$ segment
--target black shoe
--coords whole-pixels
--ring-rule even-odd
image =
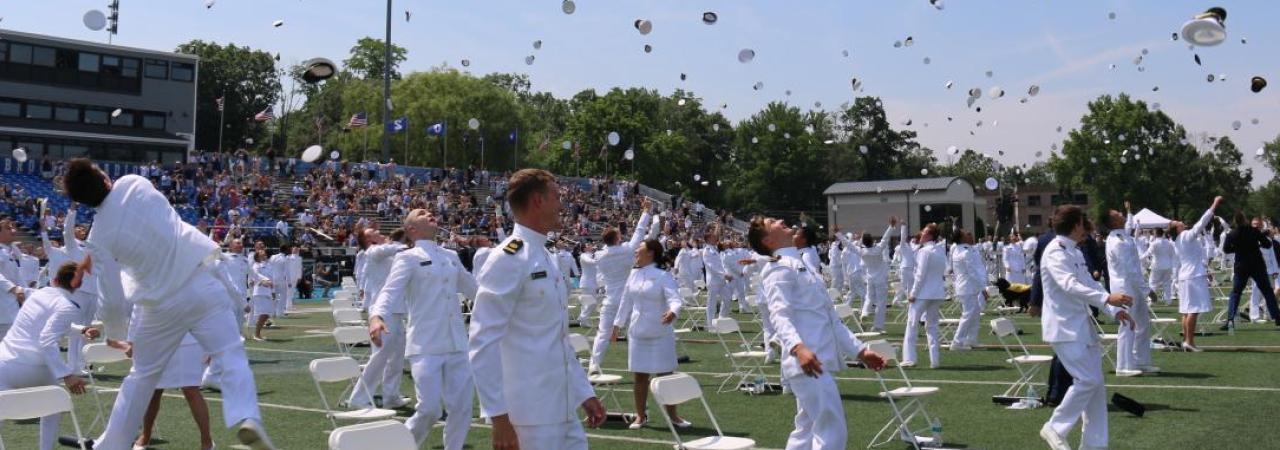
[[[1233,328],[1234,328],[1234,326],[1233,322],[1229,321],[1228,322],[1222,325],[1219,329],[1221,331],[1227,331]]]
[[[59,436],[58,441],[59,445],[75,448],[81,448],[81,441],[73,436]],[[84,438],[83,440],[84,448],[91,450],[94,448],[94,441],[90,438]]]

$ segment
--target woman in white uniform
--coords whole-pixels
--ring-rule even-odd
[[[666,263],[661,244],[656,239],[650,239],[637,246],[634,267],[627,280],[614,324],[612,339],[616,340],[619,327],[628,326],[628,366],[635,379],[633,391],[637,416],[630,429],[639,430],[647,423],[646,405],[649,391],[649,381],[652,374],[667,375],[677,368],[676,340],[672,325],[683,303],[676,279],[664,270]],[[692,425],[678,416],[675,405],[665,406],[675,426],[686,428]]]
[[[250,278],[252,286],[251,297],[252,314],[256,317],[255,329],[253,339],[259,341],[265,340],[261,334],[262,330],[269,318],[274,317],[276,309],[273,297],[274,291],[272,281],[273,265],[269,263],[265,249],[256,249],[254,256],[254,261]]]
[[[144,450],[150,442],[155,422],[158,415],[164,389],[180,389],[187,402],[200,435],[200,448],[206,450],[214,448],[210,431],[209,412],[207,404],[200,389],[204,367],[202,350],[195,338],[191,334],[187,334],[169,361],[154,392],[144,418],[143,428],[134,445],[134,450]]]

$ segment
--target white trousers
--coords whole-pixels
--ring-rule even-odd
[[[80,308],[81,315],[73,322],[78,325],[87,326],[92,322],[98,309],[98,294],[78,290],[72,293],[72,299]],[[84,368],[82,355],[85,342],[82,333],[68,333],[67,363],[75,373]]]
[[[580,421],[574,420],[557,424],[543,425],[514,425],[520,450],[587,450],[588,446],[586,436]]]
[[[874,308],[874,323],[873,328],[876,330],[884,330],[885,320],[888,284],[886,279],[878,279],[876,280],[867,280],[865,291],[866,292],[862,306],[861,315],[865,316],[872,313]]]
[[[260,419],[256,387],[238,328],[226,301],[227,291],[208,268],[201,268],[184,284],[184,288],[158,305],[140,306],[134,325],[134,349],[132,369],[124,380],[103,435],[95,447],[100,450],[125,450],[131,448],[154,390],[170,358],[178,348],[185,334],[190,333],[197,339],[204,353],[221,360],[223,371],[221,379],[225,425],[229,427],[244,419]]]
[[[940,363],[940,350],[941,346],[939,332],[940,309],[943,299],[917,299],[909,307],[903,347],[903,362],[917,362],[917,355],[918,329],[922,317],[925,322],[928,350],[931,367],[937,367]]]
[[[400,401],[401,395],[400,391],[405,355],[406,337],[405,314],[394,313],[383,319],[387,326],[387,333],[382,336],[382,346],[375,346],[360,378],[348,399],[348,404],[357,407],[367,407],[374,393],[381,392],[383,404],[387,404]]]
[[[449,450],[462,450],[470,427],[475,389],[467,353],[462,351],[443,354],[422,354],[411,357],[411,371],[415,384],[417,403],[414,414],[406,423],[420,448],[425,444],[433,426],[442,414],[442,409],[448,412],[444,432],[444,449]]]
[[[5,336],[12,325],[11,323],[0,323],[0,341],[2,341]]]
[[[606,297],[600,308],[599,325],[597,329],[591,354],[589,361],[589,368],[597,368],[599,367],[611,341],[610,337],[614,329],[613,324],[620,305],[621,297],[621,286],[614,292],[606,292]]]
[[[1134,301],[1128,312],[1133,319],[1134,325],[1133,329],[1126,325],[1121,325],[1118,332],[1116,350],[1116,370],[1137,370],[1142,366],[1150,366],[1151,356],[1151,332],[1149,307],[1145,296],[1134,296]]]
[[[961,303],[962,312],[959,324],[951,345],[953,348],[959,345],[963,345],[972,346],[978,344],[978,334],[980,329],[981,313],[983,306],[982,294],[980,293],[956,295],[956,299]]]
[[[1267,313],[1263,305],[1263,297],[1255,282],[1249,284],[1251,293],[1248,308],[1251,321],[1262,321],[1266,319]],[[1277,279],[1276,274],[1268,274],[1273,287],[1277,286]]]
[[[741,275],[737,275],[732,282],[728,283],[731,289],[733,298],[737,300],[738,306],[738,311],[741,313],[748,313],[752,310],[751,306],[746,302],[747,290],[747,281],[745,277]]]
[[[1173,271],[1170,269],[1152,269],[1149,278],[1149,284],[1157,295],[1162,305],[1170,305],[1174,299],[1173,276]]]
[[[846,273],[843,264],[830,266],[831,280],[831,287],[835,289],[839,292],[843,291]]]
[[[1083,432],[1082,447],[1106,448],[1108,444],[1108,424],[1106,390],[1103,377],[1101,347],[1095,342],[1051,343],[1058,358],[1073,379],[1073,384],[1068,389],[1062,401],[1053,411],[1048,424],[1059,435],[1066,437],[1080,420],[1083,419]]]
[[[893,302],[894,305],[905,303],[907,300],[907,292],[914,283],[914,274],[915,270],[914,266],[909,268],[903,269],[898,272],[899,278],[899,282],[898,287],[895,291]]]
[[[288,307],[291,306],[291,299],[289,299],[291,291],[287,285],[283,286],[273,286],[273,290],[275,293],[275,317],[283,317]]]
[[[286,310],[293,310],[294,304],[294,298],[297,292],[296,287],[296,281],[288,285],[284,302]]]
[[[578,317],[578,321],[580,325],[585,323],[590,317],[599,308],[599,301],[595,293],[596,289],[594,288],[584,288],[579,297],[590,297],[594,300],[589,307],[582,306],[580,299],[580,312]]]
[[[0,362],[0,391],[61,384],[54,376],[45,365],[37,365],[25,364],[12,361]],[[58,432],[61,417],[60,413],[40,418],[40,431],[39,450],[52,450],[57,442]],[[1,426],[4,421],[0,421]]]
[[[785,379],[796,398],[797,410],[794,422],[795,429],[789,435],[785,450],[818,450],[845,449],[847,440],[847,429],[840,392],[830,372],[826,372],[817,378],[802,376]]]
[[[866,286],[863,274],[856,272],[848,272],[847,276],[849,289],[846,295],[845,304],[851,308],[855,308],[855,299],[863,300],[865,305]]]
[[[728,317],[730,304],[729,295],[729,288],[726,283],[722,278],[717,280],[709,275],[707,285],[706,327],[710,328],[716,318]]]

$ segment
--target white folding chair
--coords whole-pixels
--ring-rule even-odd
[[[843,303],[837,303],[834,306],[838,319],[842,321],[846,326],[852,325],[855,337],[861,340],[865,340],[880,336],[884,333],[871,331],[872,332],[865,331],[859,319],[856,317],[857,313],[853,308]]]
[[[349,298],[335,297],[330,303],[332,310],[357,309],[354,301]]]
[[[338,419],[344,420],[363,421],[387,419],[396,416],[396,411],[371,407],[357,410],[337,412],[333,411],[328,402],[321,384],[326,383],[348,382],[348,389],[352,383],[360,382],[360,368],[356,361],[349,357],[335,357],[311,360],[309,369],[315,385],[324,406],[326,415],[336,429]],[[364,390],[369,406],[374,404],[370,391],[366,385]],[[345,395],[346,387],[340,397]]]
[[[60,386],[41,386],[28,388],[0,391],[0,421],[34,419],[55,414],[68,413],[71,417],[74,428],[81,450],[87,450],[85,442],[69,393]],[[0,438],[0,450],[5,450],[5,445]]]
[[[416,450],[417,446],[413,436],[405,424],[392,420],[384,420],[380,421],[350,425],[334,429],[330,434],[328,442],[329,450],[365,450],[369,449],[388,450]]]
[[[874,373],[882,388],[879,396],[888,400],[893,414],[888,421],[873,438],[868,447],[876,447],[890,443],[896,435],[902,440],[918,450],[924,445],[937,446],[941,444],[941,422],[937,417],[929,414],[926,408],[927,398],[938,393],[940,388],[913,385],[898,362],[897,349],[885,339],[866,343],[870,349],[885,358],[886,364],[892,362],[896,367],[902,379],[891,380],[904,385],[890,390],[885,376],[880,371]],[[917,419],[925,421],[923,426],[913,430],[910,425]],[[928,436],[916,435],[927,431]]]
[[[366,324],[361,312],[359,309],[349,308],[343,308],[341,309],[333,309],[332,314],[336,326],[362,326]]]
[[[960,324],[960,319],[956,318],[947,318],[945,313],[939,312],[940,342],[943,345],[948,345],[952,342]],[[944,304],[949,303],[960,303],[956,301],[949,302],[944,302]]]
[[[367,345],[371,342],[367,328],[360,326],[341,326],[333,329],[332,333],[338,346],[339,352],[345,356],[354,358],[353,349],[359,345]]]
[[[104,343],[90,343],[83,346],[82,357],[86,364],[96,366],[125,361],[129,359],[124,351],[111,347]],[[97,428],[99,424],[105,426],[107,417],[102,398],[103,394],[115,394],[119,392],[119,388],[105,388],[98,385],[94,376],[94,371],[90,370],[88,374],[91,394],[96,405],[96,415],[88,428],[91,432]]]
[[[1046,355],[1032,355],[1018,335],[1016,326],[1010,318],[998,318],[990,321],[992,331],[996,336],[1002,347],[1004,347],[1009,357],[1006,361],[1012,364],[1019,374],[1019,378],[1004,392],[1003,397],[1011,399],[1016,398],[1025,400],[1023,404],[1035,404],[1039,399],[1035,388],[1036,384],[1033,380],[1041,368],[1050,363],[1054,357]],[[1014,346],[1005,341],[1010,336],[1014,342],[1018,351],[1014,353]]]
[[[1096,318],[1090,316],[1090,319],[1095,326],[1099,336],[1102,346],[1102,352],[1105,359],[1114,367],[1115,365],[1115,361],[1112,355],[1114,349],[1118,341],[1118,334],[1105,332]]]
[[[1170,332],[1170,326],[1176,327],[1180,325],[1180,319],[1159,317],[1155,312],[1153,308],[1149,307],[1150,319],[1150,323],[1153,330],[1153,337],[1162,341],[1162,349],[1170,349],[1181,348],[1177,345],[1179,342]]]
[[[614,389],[622,382],[622,376],[611,374],[597,373],[595,374],[588,374],[588,379],[594,389],[599,393],[598,397],[602,404],[607,401],[611,401],[615,411],[623,411]],[[588,357],[592,349],[591,345],[582,334],[574,333],[570,333],[567,338],[576,355],[586,354]],[[578,361],[582,364],[582,358]]]
[[[713,323],[710,331],[716,334],[733,368],[733,372],[725,375],[725,379],[718,388],[717,393],[721,393],[746,388],[751,394],[760,393],[769,388],[762,366],[768,352],[755,350],[751,344],[742,333],[738,322],[731,318],[716,318]],[[737,336],[732,346],[725,336]],[[727,389],[728,384],[736,378],[737,382]]]
[[[702,323],[704,320],[706,312],[706,305],[700,302],[696,291],[686,288],[680,288],[679,292],[684,301],[684,305],[681,309],[684,318],[680,326],[677,330],[677,334],[686,334],[701,325],[705,328],[706,324]]]
[[[716,435],[684,442],[678,432],[664,406],[660,409],[676,441],[675,449],[702,450],[745,450],[754,448],[756,444],[754,440],[746,438],[734,437],[724,435],[703,395],[697,380],[687,374],[677,373],[669,375],[653,378],[650,382],[651,391],[657,403],[663,406],[680,404],[696,398],[701,402],[708,417],[716,431]]]

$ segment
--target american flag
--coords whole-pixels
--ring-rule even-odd
[[[362,112],[361,112],[352,115],[347,125],[348,128],[361,128],[367,126],[368,124],[366,113]]]
[[[219,97],[215,100],[217,107],[217,111],[221,112],[224,111],[225,102],[225,98],[223,97]]]
[[[263,122],[273,120],[275,119],[275,117],[270,106],[265,109],[259,113],[254,116],[254,120],[258,122]]]

